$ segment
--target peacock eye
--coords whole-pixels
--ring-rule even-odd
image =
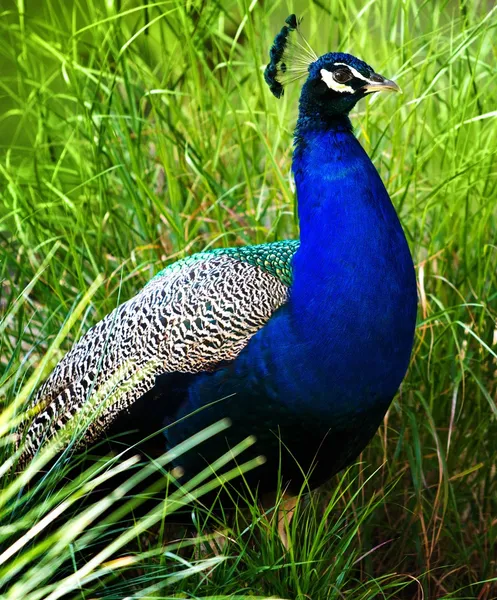
[[[346,69],[338,69],[333,72],[333,79],[338,83],[344,83],[352,79],[352,74]]]

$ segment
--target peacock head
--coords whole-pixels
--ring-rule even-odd
[[[274,95],[279,98],[284,94],[284,85],[307,75],[300,97],[300,117],[306,119],[319,118],[325,120],[342,115],[346,116],[359,100],[369,94],[382,91],[400,91],[399,86],[394,82],[375,72],[373,68],[361,60],[349,54],[332,52],[319,57],[314,52],[299,30],[299,24],[294,14],[286,19],[286,24],[276,37],[270,51],[270,62],[265,69],[265,79]]]

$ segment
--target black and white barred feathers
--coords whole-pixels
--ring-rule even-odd
[[[234,359],[251,338],[286,300],[291,279],[291,261],[298,246],[298,240],[238,248],[222,249],[197,254],[173,264],[159,273],[134,297],[120,306],[87,332],[59,363],[37,393],[34,402],[39,411],[19,440],[23,447],[20,464],[25,465],[45,442],[58,433],[62,449],[76,426],[84,431],[82,440],[87,443],[98,440],[114,420],[154,385],[156,376],[165,373],[196,373],[215,369],[218,363]]]

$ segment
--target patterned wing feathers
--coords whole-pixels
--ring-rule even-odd
[[[43,441],[50,438],[71,421],[90,424],[83,437],[86,442],[98,439],[117,416],[153,386],[157,375],[166,372],[195,373],[214,369],[218,363],[234,359],[251,338],[267,321],[275,310],[287,300],[288,286],[270,272],[248,262],[223,253],[204,253],[176,263],[159,274],[135,297],[117,308],[85,334],[60,362],[40,389],[35,399],[40,411],[29,426],[25,439],[25,450],[21,462],[25,463],[38,449]]]

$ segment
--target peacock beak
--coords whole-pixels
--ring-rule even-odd
[[[362,88],[369,92],[373,92],[392,91],[402,93],[401,89],[394,81],[386,79],[380,75],[375,74],[371,78],[369,82]]]

